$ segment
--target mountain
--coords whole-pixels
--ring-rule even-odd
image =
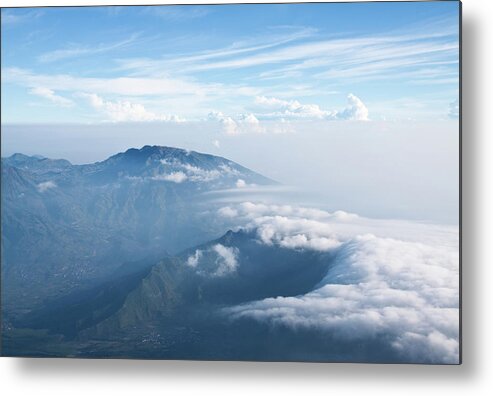
[[[101,185],[117,181],[139,181],[166,182],[197,190],[203,190],[234,188],[239,180],[243,180],[246,184],[269,185],[275,182],[236,163],[221,157],[176,148],[156,146],[145,146],[141,149],[130,149],[123,153],[117,154],[101,162],[75,168],[86,182],[95,182]]]
[[[201,318],[208,315],[212,318],[220,307],[229,306],[271,297],[300,295],[312,290],[326,275],[332,259],[332,254],[305,250],[295,250],[259,243],[256,232],[241,230],[237,232],[229,231],[220,238],[187,250],[176,256],[163,258],[154,265],[132,272],[119,272],[108,282],[72,296],[62,298],[49,304],[35,315],[28,317],[21,325],[28,328],[48,329],[54,333],[61,333],[70,338],[77,337],[82,339],[107,338],[111,339],[117,334],[126,334],[134,332],[136,327],[141,328],[144,335],[155,322],[166,323],[161,329],[163,333],[184,323],[198,330],[202,326],[201,320],[197,321],[197,312]]]
[[[295,251],[275,245],[266,245],[259,242],[255,231],[241,231],[235,232],[229,231],[220,238],[186,251],[175,257],[166,258],[158,263],[136,286],[122,303],[121,308],[94,328],[98,335],[110,334],[125,327],[145,323],[160,318],[173,318],[178,314],[183,318],[183,313],[188,311],[207,310],[211,307],[229,306],[271,297],[300,295],[312,290],[321,281],[328,271],[332,256],[328,254],[305,250]]]
[[[156,146],[145,146],[140,149],[130,149],[93,164],[74,165],[65,160],[18,154],[2,159],[2,277],[3,309],[7,317],[22,316],[49,301],[103,281],[123,264],[165,256],[218,237],[225,231],[222,225],[210,220],[214,205],[208,202],[208,192],[252,185],[271,185],[275,182],[236,163],[224,158],[176,148]]]

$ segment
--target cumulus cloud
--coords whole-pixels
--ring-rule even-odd
[[[49,100],[54,103],[60,106],[65,107],[69,107],[74,105],[73,101],[69,99],[56,94],[54,91],[45,87],[37,87],[30,89],[29,93]]]
[[[333,113],[321,109],[318,105],[312,104],[301,104],[299,101],[295,100],[288,101],[272,97],[257,96],[255,100],[255,104],[271,110],[274,112],[268,115],[275,116],[294,117],[309,118],[317,118],[322,119],[333,115]]]
[[[264,131],[259,121],[254,114],[241,114],[235,117],[225,115],[221,112],[214,112],[209,112],[207,119],[213,122],[218,122],[221,126],[224,133],[228,135],[236,135],[244,133],[260,133]]]
[[[37,185],[37,187],[38,191],[42,193],[47,191],[50,189],[56,188],[57,186],[55,182],[51,181],[45,181],[47,182],[42,182]]]
[[[376,338],[383,340],[404,360],[418,362],[443,363],[457,363],[459,347],[458,333],[459,329],[459,280],[458,229],[452,226],[439,226],[402,221],[366,219],[343,212],[330,213],[322,210],[281,205],[269,205],[246,202],[239,205],[222,208],[218,214],[245,223],[244,227],[255,232],[260,243],[275,245],[288,249],[305,249],[322,252],[331,252],[331,263],[326,276],[312,291],[300,296],[270,298],[229,308],[225,311],[234,318],[250,318],[268,323],[296,328],[317,329],[332,337],[345,341],[369,341]]]
[[[449,110],[448,114],[449,118],[456,119],[458,119],[460,114],[459,101],[460,100],[456,100],[449,104]]]
[[[255,228],[258,236],[261,241],[268,245],[277,244],[282,247],[297,249],[311,249],[319,251],[326,251],[339,246],[341,243],[337,238],[332,229],[328,224],[312,220],[298,218],[294,219],[283,216],[267,216],[256,219],[250,224],[250,228]]]
[[[112,101],[105,100],[96,94],[81,93],[79,96],[87,99],[89,103],[92,107],[106,116],[110,122],[143,122],[154,121],[177,122],[182,122],[186,120],[174,115],[162,115],[149,111],[142,105],[124,100]]]
[[[272,97],[257,96],[255,100],[255,104],[264,109],[271,111],[263,114],[263,116],[271,118],[285,117],[288,118],[302,118],[307,119],[350,120],[365,121],[369,119],[369,112],[365,104],[356,95],[350,94],[347,97],[348,103],[347,107],[340,111],[334,110],[323,110],[318,104],[303,104],[296,100],[284,100]]]
[[[359,98],[352,94],[349,94],[347,100],[348,98],[348,106],[343,110],[336,113],[335,116],[338,119],[348,120],[365,121],[369,120],[369,113],[368,109],[364,103]]]
[[[218,210],[218,214],[222,217],[233,218],[239,215],[237,210],[230,207],[223,207]]]
[[[248,114],[243,114],[238,117],[238,119],[237,124],[238,122],[240,132],[243,131],[251,132],[256,133],[262,133],[263,129],[260,125],[259,121],[256,116],[250,113]]]
[[[239,265],[237,257],[239,253],[239,249],[232,247],[227,247],[221,244],[216,244],[205,250],[197,249],[194,253],[188,257],[186,264],[195,269],[197,273],[204,276],[217,277],[223,277],[235,273]]]
[[[257,204],[250,202],[244,202],[233,208],[229,206],[219,209],[218,214],[225,218],[234,218],[235,222],[242,222],[245,229],[254,230],[262,243],[269,245],[275,244],[282,247],[296,249],[310,249],[318,251],[328,251],[338,247],[342,244],[341,237],[334,228],[334,223],[346,223],[359,218],[357,215],[341,211],[330,213],[319,209],[298,207],[289,205],[277,205]]]
[[[298,230],[302,230],[298,225],[303,224],[303,229],[309,231],[315,235],[331,237],[335,235],[342,241],[350,239],[356,235],[371,234],[384,238],[392,238],[415,242],[424,242],[431,245],[449,246],[454,252],[457,248],[459,240],[456,227],[437,225],[408,221],[384,219],[371,219],[359,216],[355,214],[339,210],[339,211],[330,212],[316,208],[304,207],[292,205],[284,205],[257,203],[247,201],[225,206],[218,211],[218,215],[222,216],[226,222],[230,220],[225,214],[231,211],[235,213],[234,223],[229,224],[229,226],[237,225],[248,229],[255,230],[262,224],[274,226],[281,217],[285,225],[284,229],[276,228],[276,232],[286,232],[278,235],[294,236]]]
[[[220,141],[216,139],[217,140],[213,140],[212,144],[217,148],[220,148]]]
[[[225,116],[222,112],[218,112],[214,111],[215,112],[210,112],[208,115],[208,120],[211,121],[215,121],[220,123],[223,129],[224,133],[231,135],[236,134],[237,128],[237,124],[231,117],[227,116]]]

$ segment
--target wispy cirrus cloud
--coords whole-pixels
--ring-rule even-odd
[[[314,29],[299,27],[285,32],[266,35],[260,39],[248,40],[244,42],[238,41],[227,47],[157,59],[153,58],[131,58],[118,60],[120,70],[124,70],[142,75],[166,72],[192,76],[207,73],[234,72],[250,83],[265,86],[269,80],[286,81],[302,80],[308,82],[312,81],[332,83],[337,86],[347,83],[374,81],[402,81],[408,84],[422,85],[429,84],[453,84],[458,82],[458,43],[455,30],[447,26],[446,21],[435,21],[436,25],[432,24],[423,24],[419,30],[402,30],[388,35],[366,35],[347,37],[325,37]],[[306,90],[306,95],[317,95],[317,89],[311,88]],[[249,78],[251,70],[262,68],[253,78]]]
[[[225,47],[214,49],[210,49],[193,53],[177,55],[160,58],[122,58],[117,60],[119,66],[118,70],[124,70],[131,71],[137,74],[159,74],[162,70],[171,71],[183,71],[184,66],[188,66],[192,64],[207,62],[219,59],[238,56],[249,53],[254,53],[264,51],[269,51],[273,48],[285,45],[298,40],[309,38],[315,34],[316,30],[312,28],[295,26],[297,27],[287,27],[283,29],[266,29],[270,34],[251,38],[244,40],[238,40]]]
[[[299,28],[279,34],[271,32],[260,39],[234,43],[227,47],[157,59],[153,58],[137,58],[119,59],[121,70],[131,70],[138,73],[143,71],[152,73],[165,70],[182,74],[192,74],[208,72],[235,71],[248,74],[248,69],[263,67],[268,69],[255,74],[262,80],[300,77],[308,73],[320,80],[334,80],[339,82],[349,80],[363,81],[386,78],[432,81],[436,78],[425,72],[439,65],[447,69],[439,71],[447,73],[449,78],[458,76],[457,64],[458,60],[458,43],[455,30],[445,27],[445,22],[435,26],[425,26],[420,32],[403,30],[387,35],[365,35],[342,38],[325,37],[314,29],[306,28]]]
[[[84,56],[92,56],[127,47],[132,44],[134,44],[139,36],[139,34],[132,34],[129,38],[113,43],[104,43],[94,46],[75,44],[69,46],[69,47],[46,52],[38,56],[38,61],[44,63],[56,62],[64,59],[73,58]]]
[[[380,73],[384,70],[396,71],[405,66],[420,65],[425,65],[441,60],[445,57],[452,57],[457,54],[458,43],[441,37],[435,38],[431,33],[430,36],[410,36],[368,37],[311,41],[288,46],[267,52],[263,52],[253,55],[192,65],[185,70],[191,72],[196,71],[249,68],[264,65],[274,65],[274,69],[270,71],[271,75],[275,73],[285,73],[290,71],[311,70],[319,70],[318,78],[350,78],[356,75],[367,76]],[[322,72],[329,67],[330,72]],[[277,64],[279,71],[275,68]]]

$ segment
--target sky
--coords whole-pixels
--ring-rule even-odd
[[[172,145],[221,155],[288,184],[322,192],[331,206],[358,211],[368,215],[409,218],[450,223],[458,222],[459,4],[454,1],[404,3],[361,3],[189,6],[2,9],[1,72],[2,156],[20,152],[68,159],[76,163],[98,161],[118,151],[147,144]]]

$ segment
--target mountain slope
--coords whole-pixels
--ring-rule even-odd
[[[177,322],[186,321],[198,311],[203,315],[207,312],[215,312],[218,308],[271,297],[300,295],[312,290],[326,275],[332,258],[330,254],[304,250],[295,251],[274,245],[270,246],[259,243],[255,232],[240,231],[236,232],[229,231],[220,238],[186,251],[175,257],[168,257],[158,261],[147,260],[138,264],[132,263],[114,273],[110,280],[81,292],[51,301],[42,309],[34,314],[28,315],[17,324],[21,327],[47,329],[56,334],[63,334],[71,338],[78,336],[82,338],[107,337],[123,333],[136,326],[146,326],[157,321],[167,321],[173,325]]]
[[[244,185],[268,185],[276,182],[224,158],[170,147],[146,146],[140,149],[130,149],[95,164],[73,165],[65,160],[55,160],[18,154],[2,159],[2,257],[3,307],[7,315],[23,314],[42,304],[45,299],[59,297],[103,279],[108,276],[124,262],[140,260],[150,256],[165,256],[217,237],[225,231],[219,223],[210,221],[211,205],[207,205],[207,191],[236,188],[237,183]]]
[[[167,319],[175,323],[177,314],[180,320],[187,316],[187,312],[206,311],[217,308],[271,297],[300,295],[312,290],[323,278],[327,272],[332,258],[330,254],[304,250],[295,251],[274,245],[270,246],[258,242],[255,232],[240,231],[236,232],[228,231],[223,237],[186,251],[174,258],[168,258],[161,261],[131,290],[117,312],[87,331],[82,333],[86,336],[107,336],[131,326],[142,325],[160,319]]]

